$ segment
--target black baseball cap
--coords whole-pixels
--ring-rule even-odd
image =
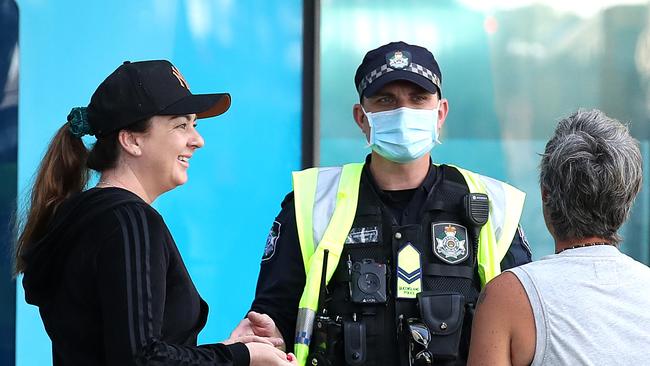
[[[388,83],[397,80],[405,80],[415,83],[431,93],[438,92],[441,96],[442,77],[439,66],[432,53],[425,48],[405,43],[400,41],[387,44],[370,51],[365,56],[355,75],[355,84],[360,97],[368,97],[372,96]]]
[[[176,67],[166,60],[153,60],[136,62],[126,61],[121,65],[101,83],[93,95],[87,109],[88,119],[93,134],[97,136],[105,135],[123,128],[138,121],[157,115],[175,115],[196,114],[198,118],[206,118],[220,115],[230,108],[231,99],[228,93],[206,94],[192,94],[189,89],[189,85]]]

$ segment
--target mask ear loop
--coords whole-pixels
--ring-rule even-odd
[[[437,144],[441,144],[443,143],[439,140],[440,132],[438,126],[439,119],[438,115],[440,110],[441,100],[439,100],[438,105],[436,108],[436,119],[434,128],[435,130],[434,139],[434,143]]]
[[[374,129],[374,125],[369,115],[361,105],[361,108],[368,122],[370,128],[369,135],[367,142],[365,147],[368,148],[372,146],[374,142],[374,135],[373,133]]]

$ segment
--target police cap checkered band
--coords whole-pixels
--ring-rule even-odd
[[[371,84],[382,76],[388,73],[392,72],[396,70],[408,71],[415,73],[424,77],[428,79],[441,91],[441,82],[438,76],[432,72],[432,71],[421,65],[413,63],[410,63],[409,65],[401,69],[394,69],[385,64],[376,69],[372,70],[369,74],[362,78],[360,84],[356,87],[360,95],[370,84]]]
[[[425,48],[401,42],[392,42],[370,51],[366,54],[355,75],[355,85],[360,96],[371,96],[375,94],[386,84],[397,80],[405,80],[416,84],[429,92],[441,94],[442,86],[442,77],[439,66],[432,53]]]

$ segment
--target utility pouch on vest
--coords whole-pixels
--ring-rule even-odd
[[[310,354],[309,355],[307,365],[316,364],[320,366],[329,366],[337,364],[337,349],[340,353],[339,344],[341,340],[341,323],[337,321],[333,320],[326,316],[317,316],[317,317],[314,323],[314,330],[312,338]]]
[[[464,296],[458,293],[439,293],[427,291],[418,294],[417,297],[421,318],[425,322],[431,333],[431,340],[428,346],[428,349],[435,359],[453,360],[458,358],[459,354],[459,345],[463,327],[462,328],[465,312],[465,300]]]
[[[344,321],[343,324],[344,352],[346,364],[351,366],[356,365],[363,365],[366,361],[367,350],[366,335],[366,327],[365,323],[356,321]]]

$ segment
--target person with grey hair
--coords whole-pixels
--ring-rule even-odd
[[[540,178],[543,212],[546,225],[555,242],[555,254],[543,257],[538,261],[508,270],[489,283],[482,292],[473,325],[468,365],[650,365],[650,310],[650,268],[620,252],[618,247],[623,240],[617,232],[628,216],[642,183],[642,160],[637,141],[629,133],[627,127],[598,110],[580,110],[559,123],[542,156]]]

